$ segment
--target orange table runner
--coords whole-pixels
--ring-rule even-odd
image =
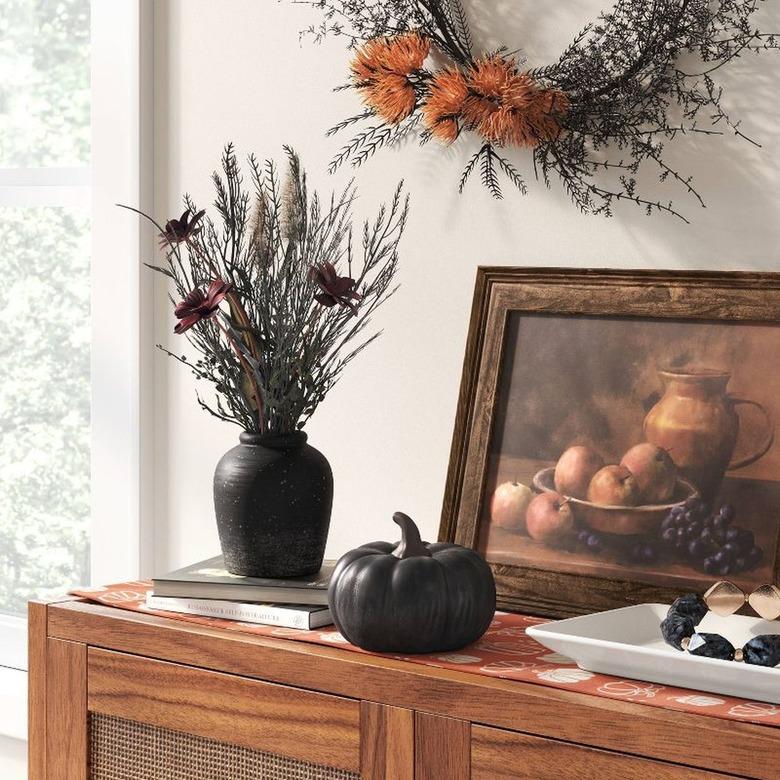
[[[415,663],[565,689],[602,697],[622,699],[646,705],[734,720],[761,723],[780,728],[780,705],[765,703],[594,673],[582,670],[570,659],[547,649],[525,633],[526,626],[547,622],[542,619],[515,614],[497,612],[489,629],[479,641],[459,651],[441,654],[411,655],[394,655],[390,657]],[[182,621],[251,634],[333,646],[356,652],[366,652],[352,645],[332,626],[314,630],[298,630],[148,609],[145,602],[152,583],[145,581],[135,581],[94,588],[74,589],[73,594],[94,602],[138,612],[143,612]]]

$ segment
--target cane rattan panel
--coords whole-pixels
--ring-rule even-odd
[[[90,717],[90,780],[361,780],[357,774],[344,770],[316,765],[298,760],[207,739],[116,717],[92,713]]]

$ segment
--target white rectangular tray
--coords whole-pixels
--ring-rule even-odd
[[[773,703],[780,704],[780,667],[770,668],[695,656],[676,650],[664,643],[659,626],[670,606],[659,604],[642,604],[533,626],[526,629],[526,633],[549,649],[573,659],[583,670]],[[710,612],[699,627],[701,631],[721,634],[739,648],[752,637],[763,634],[780,634],[780,622],[738,615],[722,618]]]

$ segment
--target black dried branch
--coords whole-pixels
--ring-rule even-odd
[[[457,62],[465,64],[470,61],[471,42],[465,15],[453,8],[460,0],[293,0],[313,7],[323,13],[321,22],[302,31],[300,35],[312,37],[317,44],[329,35],[344,36],[352,49],[372,38],[395,35],[412,30],[418,30],[437,44],[441,51]]]
[[[524,180],[512,164],[505,158],[498,154],[494,154],[495,161],[498,163],[501,169],[509,180],[523,195],[527,194],[527,188]]]
[[[198,404],[214,416],[252,431],[284,433],[302,428],[347,365],[377,334],[362,337],[375,311],[393,295],[399,244],[409,208],[399,183],[389,207],[382,206],[375,221],[364,225],[362,257],[353,250],[351,208],[356,193],[352,183],[325,201],[308,190],[306,175],[295,152],[286,146],[287,161],[283,183],[274,162],[248,158],[249,182],[245,183],[235,151],[229,144],[223,155],[221,170],[214,174],[216,222],[206,215],[203,231],[180,246],[171,244],[165,254],[165,265],[149,266],[172,280],[172,301],[181,300],[194,289],[204,289],[217,276],[232,286],[220,319],[203,319],[184,333],[197,357],[177,354],[166,348],[159,348],[189,368],[197,380],[213,385],[214,400],[198,395]],[[341,274],[355,277],[356,312],[336,306],[328,308],[315,300],[318,290],[309,273],[312,266],[331,263]],[[196,206],[188,196],[184,202],[194,214]]]
[[[498,180],[494,162],[495,154],[491,145],[485,144],[481,151],[481,178],[483,186],[490,191],[494,198],[502,200],[503,196]]]
[[[330,162],[328,166],[328,172],[332,174],[348,161],[352,167],[358,168],[381,148],[398,145],[415,131],[420,121],[420,114],[414,114],[396,125],[390,125],[386,123],[371,126],[358,134],[349,141]],[[342,123],[343,127],[351,122]],[[334,130],[342,128],[337,126]]]
[[[382,133],[389,133],[389,126],[383,125],[374,125],[361,132],[350,140],[338,153],[331,161],[328,166],[328,172],[332,174],[343,164],[358,154],[362,147],[367,144],[371,144],[376,135]]]
[[[465,50],[470,58],[473,46],[473,42],[469,24],[461,0],[449,0],[450,13],[458,36],[463,45]]]
[[[468,180],[480,159],[483,152],[482,147],[476,152],[474,153],[467,163],[461,175],[459,183],[459,192],[462,193]]]
[[[359,167],[369,158],[381,148],[389,143],[395,131],[393,126],[386,125],[379,128],[370,137],[363,142],[358,152],[352,156],[351,163],[353,167]]]
[[[328,137],[334,135],[349,126],[356,123],[374,116],[374,112],[370,109],[341,121],[326,131],[326,136]],[[347,88],[351,88],[350,84]]]

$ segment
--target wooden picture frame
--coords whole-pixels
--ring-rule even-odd
[[[539,315],[561,322],[566,318],[594,318],[608,322],[618,321],[622,332],[631,321],[641,323],[643,332],[653,330],[655,322],[680,329],[695,325],[699,330],[729,324],[753,326],[744,330],[751,339],[755,333],[775,346],[774,334],[765,327],[780,327],[780,273],[644,271],[482,267],[478,269],[438,539],[479,549],[490,521],[486,505],[493,486],[488,484],[489,460],[496,455],[492,449],[507,352],[508,330],[513,319]],[[483,550],[495,575],[500,608],[540,615],[563,617],[644,602],[669,602],[682,593],[700,588],[698,584],[723,578],[717,572],[677,575],[666,580],[663,572],[648,576],[625,572],[567,570],[565,565],[553,570],[523,560],[492,559],[488,550]],[[769,583],[780,580],[780,530],[770,530],[761,565],[743,579],[765,574]],[[767,475],[765,465],[762,480],[753,481],[778,499],[776,516],[780,516],[780,469]],[[780,381],[780,365],[774,366],[772,354],[763,357],[768,379],[755,385],[765,394]],[[757,494],[747,479],[737,484],[744,496]],[[772,457],[780,458],[780,444],[769,435]],[[516,354],[529,347],[518,338],[514,347]],[[727,577],[741,583],[740,576]],[[780,329],[776,341],[780,351]]]

